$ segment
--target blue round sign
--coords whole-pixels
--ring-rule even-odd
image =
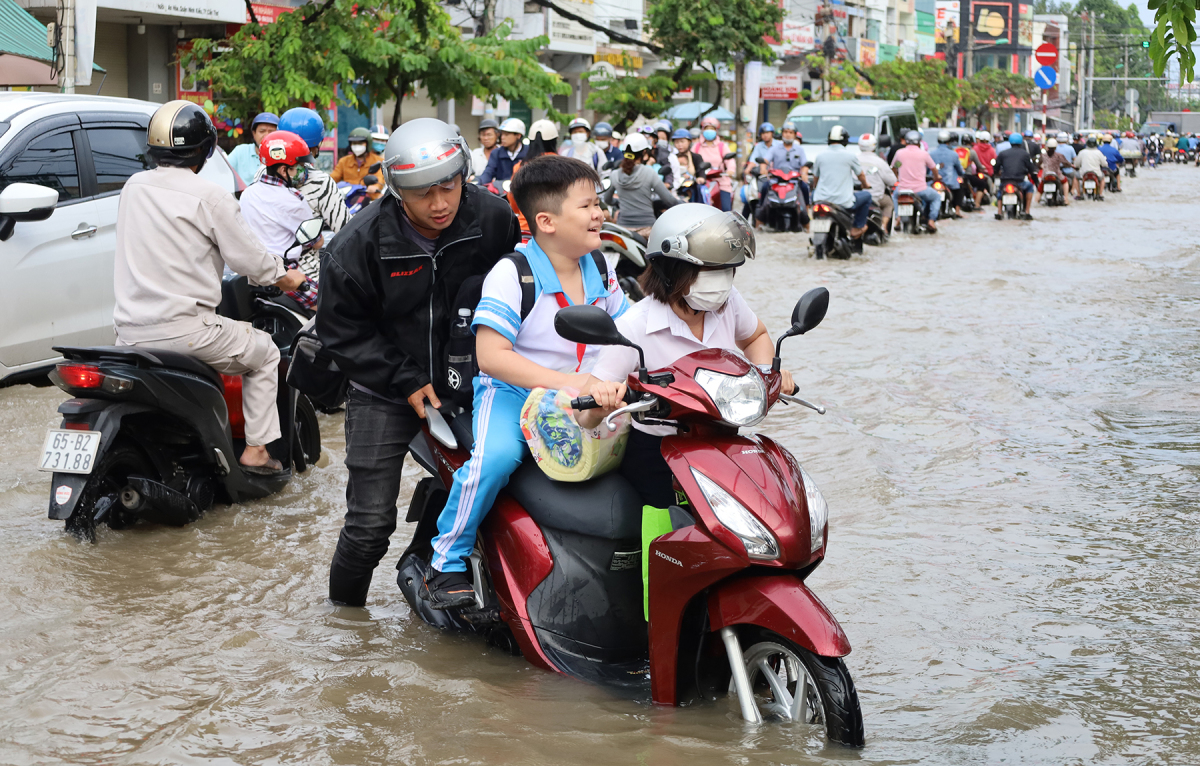
[[[1055,86],[1057,78],[1057,71],[1050,66],[1043,66],[1037,70],[1034,76],[1034,80],[1036,85],[1043,90],[1047,90]]]

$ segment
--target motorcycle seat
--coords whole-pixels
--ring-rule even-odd
[[[630,231],[628,236],[643,247],[646,247],[648,244],[647,240],[643,237],[635,232]]]
[[[109,346],[105,347],[56,347],[55,349],[69,359],[87,361],[115,361],[128,363],[140,367],[155,367],[172,369],[188,372],[211,382],[222,390],[224,386],[221,376],[215,369],[195,358],[181,353],[152,348],[121,346]]]
[[[583,482],[561,482],[550,479],[531,458],[525,461],[511,477],[506,490],[540,526],[585,536],[614,540],[639,539],[641,534],[642,503],[638,495],[624,478],[614,472]]]

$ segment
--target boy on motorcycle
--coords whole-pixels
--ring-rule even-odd
[[[583,388],[599,348],[565,341],[554,329],[554,318],[561,306],[598,304],[616,319],[629,307],[614,270],[601,275],[589,253],[599,248],[603,215],[596,189],[600,179],[591,165],[549,153],[524,163],[511,188],[535,235],[523,252],[533,273],[536,297],[532,310],[522,318],[522,286],[516,264],[504,259],[488,273],[473,321],[480,374],[474,381],[474,443],[470,458],[454,475],[454,482],[438,521],[438,534],[433,540],[432,568],[421,592],[432,608],[442,610],[458,608],[475,602],[466,562],[475,544],[476,532],[500,491],[529,452],[520,425],[520,412],[532,388]]]
[[[315,216],[299,190],[307,180],[312,159],[307,146],[299,136],[286,131],[275,131],[263,139],[259,149],[265,172],[243,192],[240,202],[243,217],[271,253],[281,256],[288,268],[300,268],[307,276],[305,284],[286,295],[311,312],[316,309],[319,260],[317,252],[322,243],[320,239],[301,252],[294,251],[295,234],[300,225]]]

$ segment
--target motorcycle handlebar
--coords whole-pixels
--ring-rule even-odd
[[[594,409],[599,408],[593,396],[581,396],[571,401],[571,406],[574,410],[579,411]],[[631,404],[640,400],[640,394],[627,387],[623,400],[627,404]]]

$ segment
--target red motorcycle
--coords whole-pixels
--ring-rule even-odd
[[[777,401],[824,410],[780,391],[778,344],[773,367],[763,370],[719,348],[696,352],[655,373],[642,366],[629,380],[628,404],[606,419],[626,411],[643,422],[676,425],[680,432],[663,440],[663,453],[674,475],[679,504],[669,508],[672,530],[649,545],[649,624],[644,619],[641,567],[641,500],[628,483],[616,472],[581,483],[553,482],[529,459],[518,469],[482,524],[469,565],[477,603],[463,611],[434,611],[419,595],[431,554],[430,543],[455,470],[468,459],[471,440],[470,413],[462,413],[448,424],[434,411],[411,452],[432,475],[418,483],[407,518],[419,525],[398,566],[398,583],[411,607],[425,622],[450,630],[472,632],[542,668],[639,695],[647,693],[656,705],[678,705],[735,693],[743,717],[750,722],[777,719],[823,726],[830,740],[854,747],[864,743],[862,716],[854,684],[842,658],[850,652],[850,643],[835,618],[804,583],[826,554],[828,507],[819,489],[790,453],[768,437],[737,432],[760,423]],[[592,305],[562,308],[554,321],[560,336],[577,343],[632,346],[604,311]],[[793,313],[793,326],[779,339],[804,334],[818,325],[828,308],[828,291],[820,287],[805,294]],[[587,396],[572,406],[595,406]]]
[[[765,197],[759,200],[759,204],[763,210],[763,219],[774,231],[800,231],[799,210],[799,194],[800,172],[774,169],[770,173],[770,183]]]
[[[1090,200],[1103,200],[1104,182],[1099,175],[1092,171],[1084,173],[1081,180],[1082,192],[1083,197]]]

